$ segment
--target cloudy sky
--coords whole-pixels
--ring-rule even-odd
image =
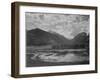
[[[58,33],[66,37],[67,38],[71,39],[75,37],[73,36],[76,36],[78,33],[85,32],[88,34],[89,32],[89,15],[85,15],[71,14],[54,14],[38,13],[26,12],[25,15],[26,29],[29,30],[37,28],[39,28],[46,31],[50,31]]]

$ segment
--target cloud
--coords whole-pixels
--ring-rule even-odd
[[[26,21],[25,19],[26,23],[26,29],[28,30],[38,28],[42,29],[46,31],[53,31],[65,36],[66,37],[70,39],[71,39],[79,33],[82,32],[86,32],[88,35],[89,31],[89,15],[85,15],[73,14],[51,14],[47,13],[49,14],[43,13],[36,13],[26,12],[25,17]]]

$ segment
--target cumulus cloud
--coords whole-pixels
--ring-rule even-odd
[[[82,32],[86,32],[88,35],[89,31],[89,15],[85,15],[73,14],[56,14],[42,13],[38,13],[26,12],[25,14],[26,28],[27,30],[36,29],[34,28],[39,28],[46,31],[53,31],[58,33],[66,37],[67,38],[71,39],[79,33]]]

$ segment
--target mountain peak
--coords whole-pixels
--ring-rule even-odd
[[[36,28],[31,30],[29,31],[43,31],[43,30],[39,28]]]
[[[28,31],[28,32],[35,34],[39,34],[47,32],[39,28],[36,28]]]
[[[40,28],[36,28],[33,30],[42,30]]]

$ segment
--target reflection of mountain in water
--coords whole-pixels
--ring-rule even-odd
[[[85,32],[79,33],[76,37],[75,35],[74,39],[70,40],[64,37],[64,36],[54,32],[50,32],[44,31],[40,29],[36,28],[37,29],[29,30],[27,31],[27,35],[26,36],[27,40],[26,38],[27,42],[26,40],[27,44],[27,46],[38,46],[53,45],[66,45],[70,46],[68,45],[73,46],[80,45],[84,46],[85,45],[90,45],[88,44],[89,42],[89,34],[88,36]]]

